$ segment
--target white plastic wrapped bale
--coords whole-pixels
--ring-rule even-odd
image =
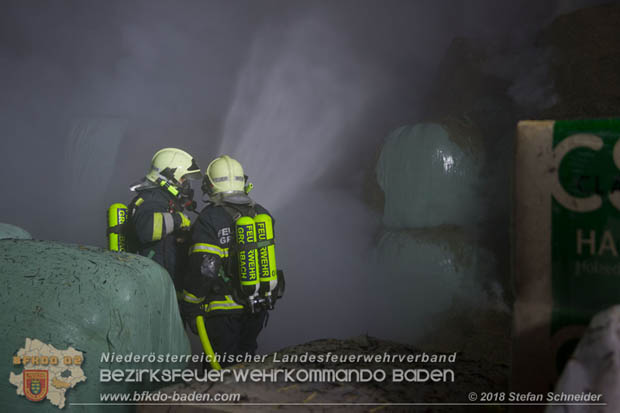
[[[63,190],[59,195],[71,200],[72,208],[63,208],[62,215],[58,219],[71,221],[73,228],[72,235],[88,243],[96,245],[100,243],[101,235],[105,230],[105,225],[101,215],[101,207],[109,205],[109,201],[106,197],[106,191],[116,169],[117,160],[127,125],[127,119],[115,117],[80,117],[71,121],[64,148],[65,156],[64,163],[66,169],[62,172],[67,177]],[[77,215],[74,211],[81,211]]]
[[[19,227],[9,224],[4,223],[0,223],[0,239],[32,239],[32,236],[25,230]]]
[[[110,165],[114,165],[127,125],[126,119],[111,117],[75,118],[71,123],[69,134],[66,141],[65,152],[65,163],[70,166],[69,185],[76,202],[93,204],[97,205],[97,198],[80,196],[85,188],[89,188],[96,182],[99,188],[106,188],[110,181],[114,170]],[[94,196],[101,198],[101,194],[95,192]]]
[[[388,137],[384,145],[376,168],[377,180],[385,195],[385,201],[383,222],[387,227],[401,228],[431,227],[445,224],[458,225],[470,225],[480,219],[480,198],[477,194],[477,187],[480,181],[480,172],[483,155],[479,145],[475,145],[474,138],[467,136],[451,136],[446,126],[434,123],[423,123],[413,126],[403,126],[393,131]]]
[[[577,404],[547,407],[546,413],[584,413],[588,412],[607,413],[615,413],[620,411],[620,306],[615,306],[598,314],[594,317],[572,356],[568,361],[564,370],[555,388],[555,397],[564,397],[564,401]],[[587,405],[595,403],[607,403],[603,406]]]
[[[383,234],[375,251],[378,268],[377,275],[370,280],[370,291],[375,291],[369,316],[373,321],[374,330],[370,334],[404,342],[415,342],[431,329],[435,328],[436,316],[450,309],[456,300],[464,304],[475,303],[477,307],[482,308],[485,302],[490,303],[489,298],[480,286],[480,279],[495,270],[495,262],[491,253],[480,247],[460,228],[451,225],[429,229],[388,231]]]
[[[4,286],[0,291],[0,330],[2,337],[0,353],[6,362],[0,364],[0,412],[27,412],[33,410],[33,403],[24,397],[24,379],[27,370],[48,370],[47,378],[39,379],[38,385],[30,388],[32,392],[47,393],[46,397],[35,406],[39,412],[58,412],[59,408],[71,412],[132,411],[132,406],[83,405],[85,403],[100,403],[100,393],[129,393],[135,390],[145,390],[157,385],[147,378],[142,381],[103,382],[102,369],[160,369],[183,368],[184,364],[167,360],[124,358],[176,354],[191,354],[188,340],[182,325],[173,284],[167,272],[152,260],[137,255],[111,252],[98,248],[31,240],[0,240],[0,273]],[[82,357],[82,363],[67,362],[57,351]],[[110,359],[115,354],[124,357],[121,361]],[[55,364],[51,358],[55,353],[58,358]],[[14,356],[20,357],[16,364]]]

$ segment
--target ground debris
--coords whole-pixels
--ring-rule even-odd
[[[189,394],[196,392],[212,394],[241,393],[240,403],[177,405],[156,406],[152,405],[139,407],[138,412],[240,412],[250,410],[254,411],[355,412],[396,411],[421,412],[503,412],[498,406],[452,405],[423,405],[427,403],[468,403],[467,397],[469,392],[496,392],[507,391],[508,365],[483,359],[472,359],[457,353],[455,362],[420,362],[423,354],[432,355],[437,353],[426,352],[411,346],[364,335],[347,340],[323,339],[283,349],[268,356],[263,363],[245,363],[230,368],[267,370],[274,369],[335,369],[366,369],[372,371],[380,369],[388,374],[383,382],[286,382],[282,380],[275,382],[237,382],[231,377],[216,383],[193,382],[172,386],[161,390],[166,393]],[[320,355],[332,354],[337,356],[360,355],[403,355],[418,356],[418,362],[396,361],[385,363],[372,361],[355,363],[337,361],[297,363],[282,361],[299,355]],[[392,381],[392,372],[399,369],[452,369],[455,375],[453,383]]]

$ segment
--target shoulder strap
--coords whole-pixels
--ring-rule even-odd
[[[121,224],[118,224],[114,226],[110,227],[107,228],[106,235],[108,235],[112,233],[117,234],[124,234],[128,225],[127,221],[126,221]]]
[[[253,204],[248,204],[245,205],[228,203],[223,202],[220,205],[228,214],[232,219],[233,223],[241,217],[244,216],[248,216],[255,217],[257,214]]]
[[[253,204],[235,204],[222,202],[215,204],[222,207],[232,219],[233,231],[234,234],[234,224],[236,220],[243,216],[249,216],[256,217],[256,212]],[[236,244],[235,238],[230,242],[229,251],[230,256],[236,255],[239,251],[256,248],[256,243],[252,243],[246,244],[243,248]],[[228,261],[229,266],[227,271],[232,272],[232,261],[230,258]]]
[[[128,212],[128,217],[133,217],[134,214],[137,208],[144,202],[144,198],[143,197],[139,195],[140,196],[135,197],[132,201],[128,206],[127,208]]]

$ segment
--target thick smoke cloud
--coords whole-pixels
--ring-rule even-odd
[[[194,153],[203,169],[212,158],[225,152],[241,160],[256,187],[252,195],[274,213],[277,219],[278,257],[289,278],[289,291],[263,336],[262,351],[309,339],[330,336],[342,337],[374,331],[364,315],[379,292],[367,290],[368,277],[381,276],[370,264],[370,253],[381,218],[363,203],[362,180],[367,176],[384,137],[395,127],[421,120],[426,98],[440,60],[453,37],[472,37],[484,48],[524,47],[558,12],[566,12],[592,2],[578,1],[534,2],[460,1],[280,1],[4,1],[0,7],[0,163],[2,198],[0,221],[22,226],[39,238],[103,246],[105,242],[104,212],[109,203],[131,199],[127,186],[145,174],[152,154],[161,147],[176,146]],[[517,82],[514,94],[527,97],[528,77],[503,61],[488,69]],[[411,318],[403,317],[403,328],[410,328]]]

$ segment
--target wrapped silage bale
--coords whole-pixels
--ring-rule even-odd
[[[403,126],[393,131],[385,141],[376,168],[377,180],[384,193],[385,200],[383,220],[384,232],[376,248],[376,257],[381,270],[379,275],[371,279],[372,291],[379,291],[372,317],[380,317],[379,328],[384,330],[376,334],[413,343],[431,329],[442,328],[435,324],[439,316],[452,309],[457,301],[461,307],[474,304],[480,308],[483,302],[490,302],[480,283],[495,270],[496,261],[493,254],[478,244],[473,227],[483,215],[482,202],[478,194],[480,187],[480,174],[485,157],[480,135],[472,123],[448,119],[438,123],[421,123],[414,126]],[[394,337],[392,331],[399,331],[399,336]]]
[[[434,317],[449,308],[456,298],[462,303],[474,303],[479,307],[487,298],[478,284],[482,275],[491,273],[495,266],[495,260],[491,253],[474,242],[463,229],[455,226],[439,226],[441,227],[410,230],[391,230],[383,233],[375,251],[380,272],[371,279],[371,291],[375,291],[372,308],[373,316],[382,318],[380,323],[376,323],[381,331],[372,334],[389,336],[389,338],[409,342],[419,339],[421,334],[433,327]],[[394,336],[394,331],[398,331],[398,336]]]
[[[63,411],[76,412],[133,411],[133,406],[87,405],[82,403],[100,403],[100,394],[115,393],[127,394],[135,390],[149,389],[158,384],[151,383],[148,375],[141,381],[100,382],[101,369],[163,369],[184,367],[184,363],[174,363],[170,360],[112,360],[109,355],[157,356],[171,354],[191,354],[188,340],[181,322],[174,288],[168,272],[151,260],[137,255],[111,252],[98,248],[31,240],[0,240],[0,272],[4,286],[0,292],[2,339],[0,343],[0,353],[5,362],[0,365],[0,411],[15,412],[39,411],[56,413],[62,405]],[[27,365],[24,356],[48,356],[47,360],[40,359]],[[64,359],[63,355],[81,356],[81,364]],[[31,401],[24,396],[36,397],[46,392],[47,396],[38,402]],[[59,355],[56,365],[50,360],[51,354]],[[47,380],[44,373],[31,373],[30,370],[47,370]]]
[[[376,167],[377,180],[385,195],[385,201],[383,221],[384,225],[391,228],[409,228],[430,227],[447,224],[452,225],[471,225],[479,220],[481,215],[480,198],[477,194],[480,180],[480,171],[484,156],[481,148],[474,135],[450,133],[447,126],[436,123],[421,123],[414,126],[403,126],[393,131],[386,139]]]
[[[9,224],[4,223],[0,223],[0,239],[32,239],[32,236],[25,230],[19,227]]]

